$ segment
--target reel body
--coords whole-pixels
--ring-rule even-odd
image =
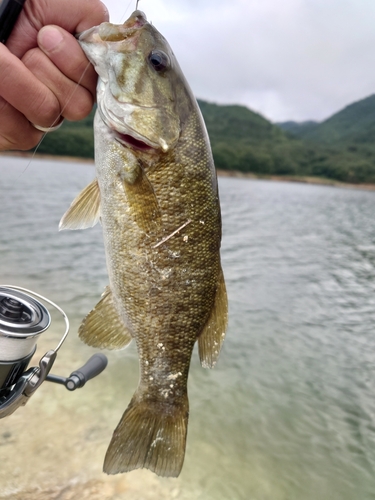
[[[45,380],[63,385],[71,391],[84,386],[86,382],[102,372],[107,365],[108,359],[102,354],[94,354],[84,366],[74,371],[68,378],[49,374],[57,355],[58,351],[66,338],[69,331],[69,321],[63,310],[57,305],[48,299],[27,289],[13,286],[0,286],[0,419],[13,413],[17,408],[26,404],[32,395]],[[47,352],[39,361],[39,366],[27,369],[31,359],[36,351],[38,338],[51,325],[51,318],[49,310],[37,299],[41,299],[54,307],[63,315],[66,326],[65,331],[57,347]]]

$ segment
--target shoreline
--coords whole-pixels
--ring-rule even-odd
[[[362,184],[347,183],[335,180],[317,177],[301,176],[294,176],[286,175],[284,176],[248,173],[240,172],[239,171],[221,170],[217,169],[217,176],[261,180],[266,180],[278,182],[288,182],[318,185],[351,189],[357,189],[371,191],[375,191],[375,184],[371,184],[361,183]]]
[[[87,158],[57,155],[43,154],[27,152],[18,151],[12,152],[14,151],[0,151],[0,156],[9,157],[15,157],[29,159],[33,159],[33,158],[37,159],[59,161],[66,162],[70,162],[90,164],[94,164],[94,159]]]
[[[255,174],[250,172],[243,172],[232,170],[226,170],[216,169],[218,177],[228,177],[248,179],[259,180],[265,180],[277,182],[289,182],[327,186],[349,189],[356,189],[370,191],[375,191],[375,184],[370,184],[364,183],[358,184],[348,183],[324,178],[305,176],[293,176],[287,175],[283,176],[277,175]],[[94,165],[94,159],[68,156],[64,156],[43,154],[17,151],[18,152],[6,151],[1,151],[0,156],[4,156],[26,158],[34,158],[39,159],[88,164]]]

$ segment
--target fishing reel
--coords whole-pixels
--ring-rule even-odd
[[[87,381],[101,373],[107,365],[107,357],[102,354],[95,354],[88,360],[84,366],[76,370],[68,377],[55,376],[49,373],[57,356],[58,351],[67,337],[69,330],[69,321],[63,310],[57,305],[39,294],[23,288],[14,286],[0,286],[0,419],[12,414],[17,408],[25,405],[43,382],[47,381],[63,385],[70,391],[83,387]],[[37,299],[41,299],[55,308],[61,313],[65,321],[65,331],[57,347],[45,353],[39,361],[39,366],[27,369],[31,359],[36,352],[37,342],[43,332],[47,330],[51,323],[50,311]]]

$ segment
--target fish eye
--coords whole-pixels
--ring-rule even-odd
[[[155,71],[159,72],[163,71],[169,67],[170,65],[170,61],[168,55],[166,54],[162,51],[158,50],[154,50],[149,54],[148,58],[150,63],[155,70]]]

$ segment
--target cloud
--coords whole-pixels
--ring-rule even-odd
[[[244,104],[275,121],[288,120],[323,119],[350,103],[375,92],[375,67],[373,62],[375,49],[375,30],[373,24],[375,17],[375,2],[370,0],[275,0],[168,0],[142,0],[138,7],[145,11],[148,18],[169,41],[196,96],[215,102]],[[129,3],[128,12],[123,13],[127,6],[119,5],[117,0],[106,0],[114,22],[119,22],[128,16],[134,6],[134,2]]]

